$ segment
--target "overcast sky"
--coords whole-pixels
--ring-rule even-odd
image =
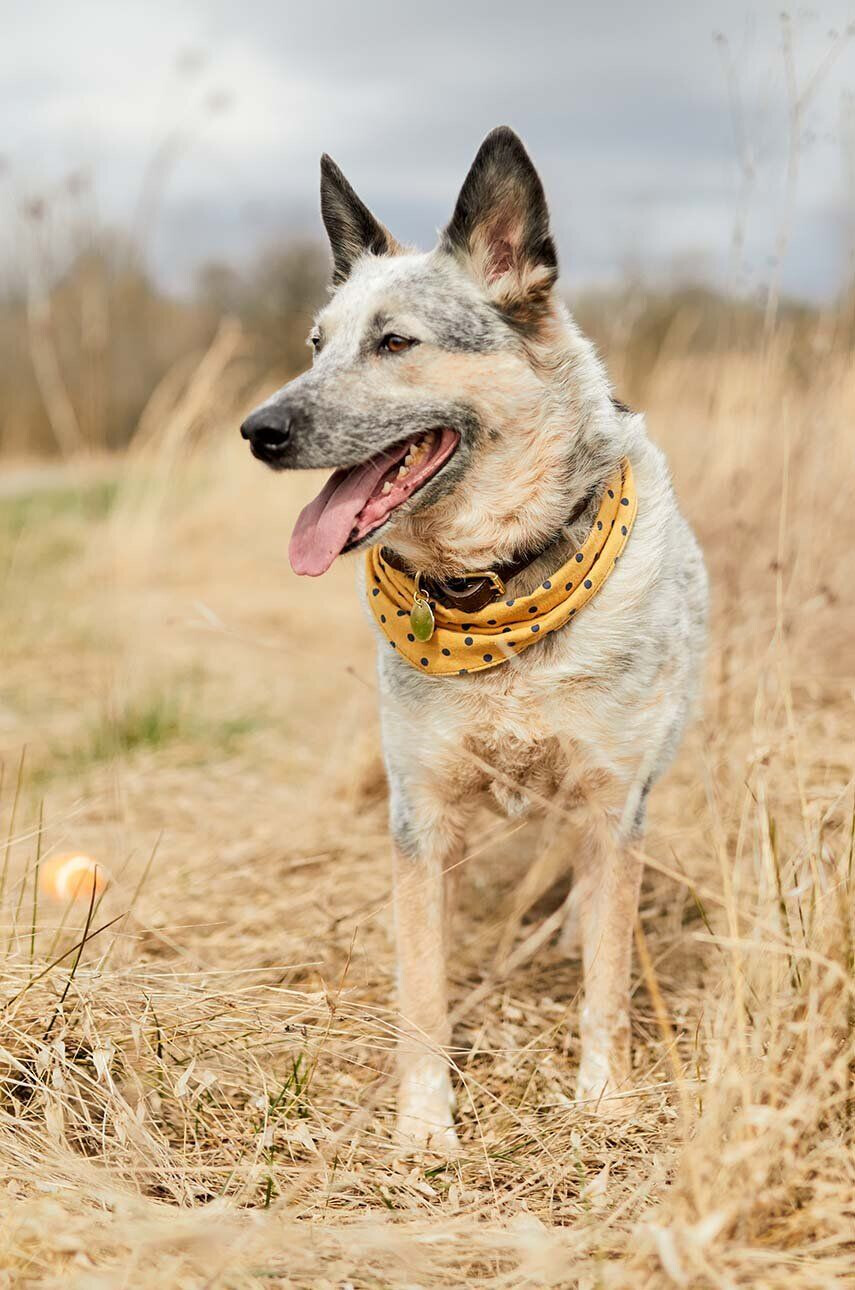
[[[833,35],[855,18],[855,1],[833,0],[793,13],[792,32],[796,86],[806,98],[793,213],[787,200],[788,95],[779,3],[762,0],[463,0],[380,6],[352,0],[74,0],[0,0],[0,152],[9,211],[34,194],[53,197],[71,170],[92,174],[98,217],[108,224],[143,224],[152,263],[162,280],[183,286],[206,258],[249,259],[264,246],[295,231],[319,235],[317,161],[323,149],[333,154],[365,200],[401,239],[429,245],[450,212],[458,187],[484,133],[505,122],[522,134],[545,180],[567,287],[611,283],[629,268],[655,278],[679,272],[751,289],[767,279],[777,244],[787,242],[782,281],[794,293],[820,298],[836,289],[851,258],[855,132],[855,39],[835,45]],[[150,186],[158,201],[140,203],[153,158],[176,138],[179,145]],[[4,220],[0,256],[21,254],[12,219]],[[839,55],[815,78],[833,46]],[[735,253],[734,236],[741,227],[745,246]]]

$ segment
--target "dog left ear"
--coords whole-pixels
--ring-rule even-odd
[[[549,216],[543,187],[536,170],[519,137],[509,127],[498,127],[485,138],[464,182],[451,220],[440,243],[451,253],[465,260],[500,308],[512,319],[521,323],[533,322],[544,310],[558,274],[557,256],[549,225]]]
[[[338,166],[326,153],[321,159],[321,213],[329,239],[333,256],[333,281],[337,286],[348,277],[357,259],[368,253],[379,255],[400,253],[402,249],[386,228],[379,222],[358,196]]]

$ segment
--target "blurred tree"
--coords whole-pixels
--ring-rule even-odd
[[[78,445],[97,450],[121,448],[129,442],[153,390],[172,372],[190,371],[212,340],[223,317],[235,316],[247,338],[241,352],[242,378],[248,385],[271,379],[285,381],[307,365],[305,341],[315,309],[323,300],[329,270],[326,255],[316,243],[300,242],[266,250],[245,274],[225,263],[208,263],[199,270],[192,293],[186,298],[167,295],[143,269],[139,258],[123,238],[104,233],[77,241],[69,250],[60,273],[44,261],[31,276],[28,290],[16,277],[0,287],[0,452],[31,453],[74,450]]]
[[[305,368],[309,360],[306,340],[314,314],[324,300],[329,274],[329,261],[326,253],[316,242],[298,242],[286,246],[270,248],[260,256],[249,277],[240,314],[249,332],[258,339],[261,360],[288,375]]]

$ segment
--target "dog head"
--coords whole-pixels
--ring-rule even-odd
[[[498,128],[485,139],[463,185],[451,220],[433,252],[418,253],[402,247],[361,201],[333,161],[325,156],[321,164],[321,211],[332,249],[334,292],[312,328],[313,366],[254,411],[241,428],[255,455],[274,469],[333,467],[334,472],[320,493],[299,515],[289,556],[296,573],[323,574],[339,554],[382,539],[428,573],[445,575],[492,564],[534,547],[566,515],[567,424],[555,428],[556,384],[565,386],[568,318],[554,296],[557,262],[542,184],[519,138],[507,128]]]

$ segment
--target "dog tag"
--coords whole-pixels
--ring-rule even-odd
[[[432,609],[427,600],[417,596],[410,614],[410,622],[413,633],[418,640],[424,642],[430,640],[434,632],[435,620]]]
[[[414,601],[410,616],[410,622],[413,634],[420,641],[425,642],[431,639],[434,632],[435,622],[433,610],[421,589],[421,573],[417,572],[415,577],[414,590]]]

